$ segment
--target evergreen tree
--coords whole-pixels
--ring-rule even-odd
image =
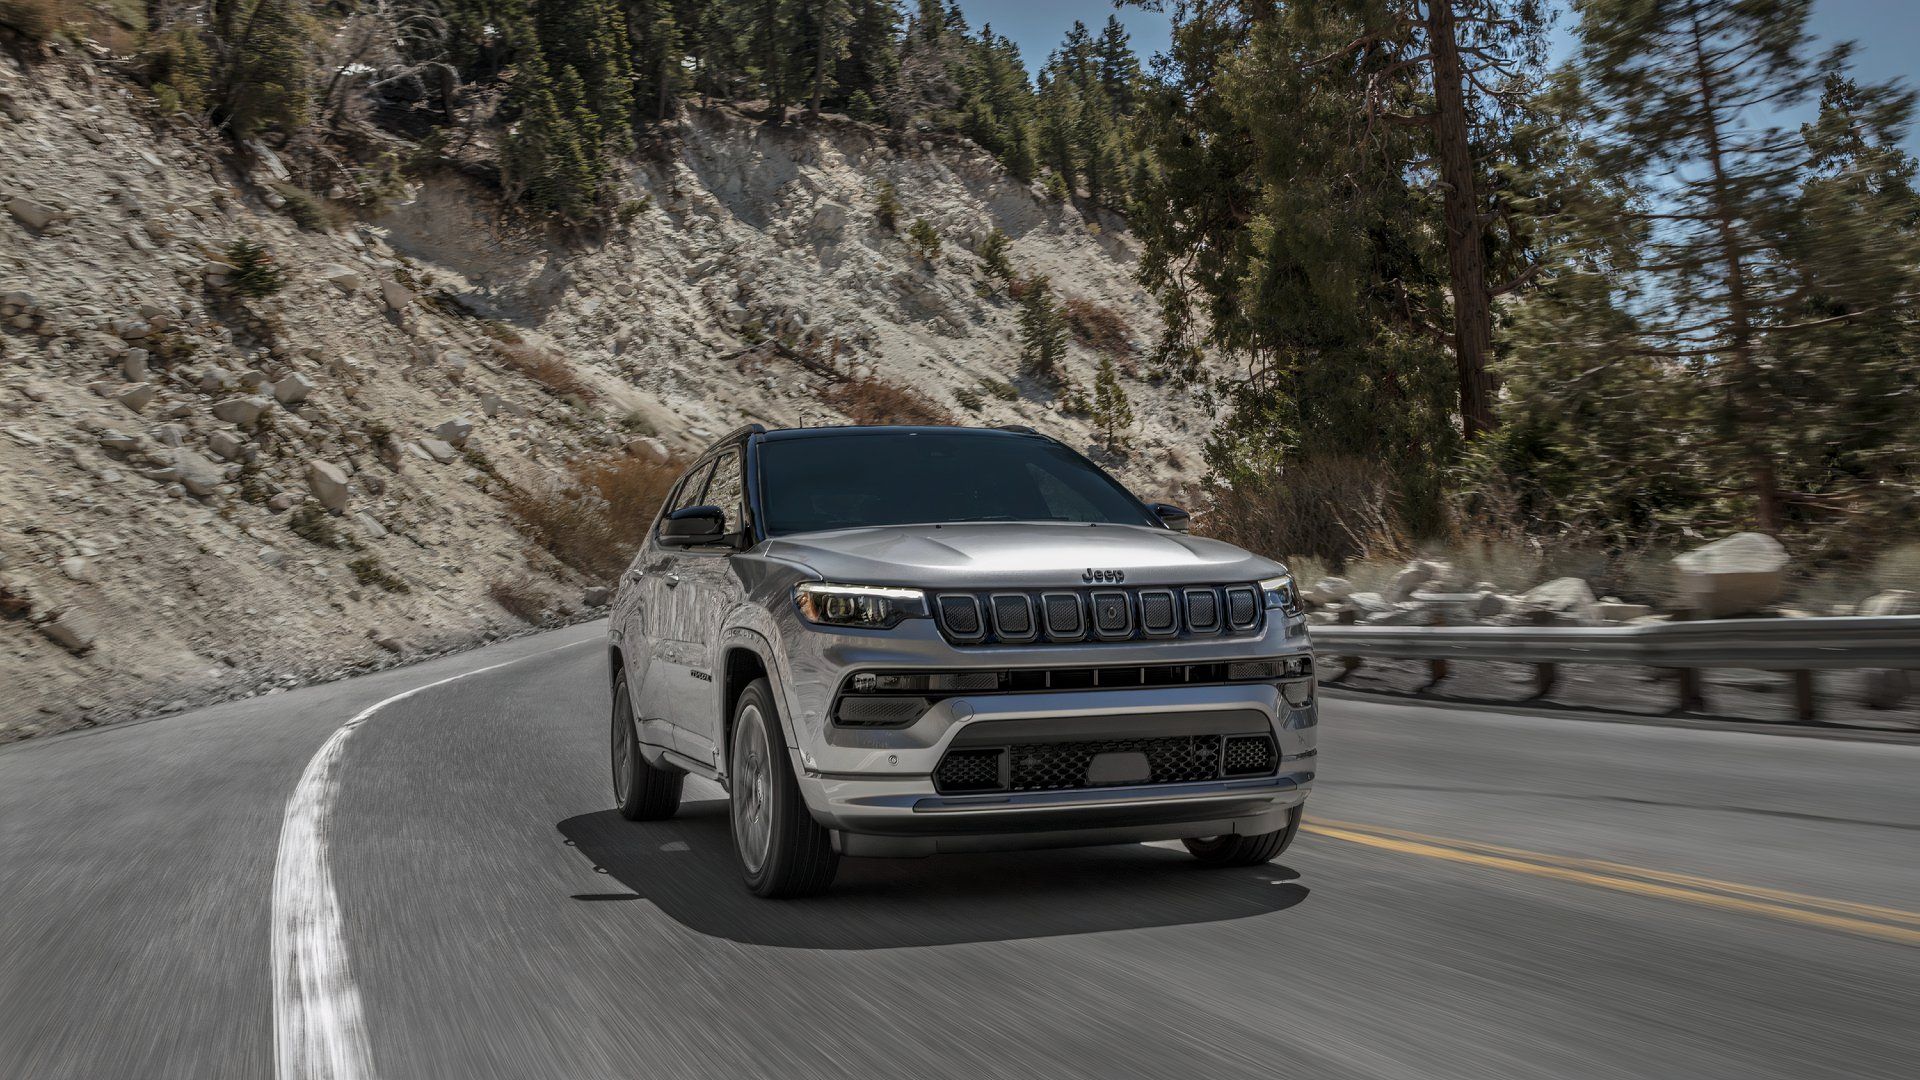
[[[1024,281],[1025,289],[1019,300],[1018,326],[1022,344],[1021,373],[1051,388],[1062,385],[1063,375],[1060,365],[1065,356],[1067,341],[1067,326],[1053,298],[1047,276],[1037,275]]]
[[[1729,456],[1727,478],[1750,499],[1750,521],[1771,532],[1785,524],[1783,469],[1788,450],[1781,418],[1802,404],[1794,390],[1803,382],[1781,366],[1801,347],[1794,340],[1820,296],[1846,296],[1866,308],[1890,301],[1880,260],[1845,266],[1811,255],[1825,229],[1841,225],[1817,212],[1796,215],[1796,186],[1808,148],[1772,121],[1778,110],[1799,104],[1819,91],[1824,74],[1845,64],[1844,49],[1815,64],[1805,26],[1810,0],[1753,0],[1734,5],[1705,0],[1676,0],[1651,7],[1633,0],[1585,0],[1579,5],[1582,75],[1595,122],[1608,125],[1600,159],[1608,167],[1637,181],[1646,195],[1618,224],[1638,229],[1650,241],[1645,271],[1660,302],[1648,305],[1645,351],[1695,372],[1710,412],[1702,421],[1717,437],[1696,448],[1701,455]],[[1797,230],[1796,251],[1819,260],[1801,268],[1821,276],[1817,291],[1797,296],[1793,275],[1778,273],[1783,232]]]
[[[1119,379],[1115,363],[1111,356],[1102,358],[1096,374],[1092,412],[1094,420],[1105,434],[1106,448],[1110,453],[1116,451],[1118,434],[1133,424],[1134,416],[1130,401]]]
[[[881,104],[896,81],[899,69],[899,59],[895,28],[901,18],[897,0],[851,0],[845,53],[836,64],[828,104],[859,120],[874,122],[886,119]]]

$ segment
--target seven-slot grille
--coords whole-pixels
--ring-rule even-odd
[[[1139,754],[1146,759],[1148,776],[1122,783],[1166,784],[1271,775],[1278,767],[1278,750],[1271,736],[1263,734],[1197,735],[1026,743],[1002,747],[953,747],[943,758],[934,775],[936,790],[943,794],[1062,790],[1101,786],[1108,782],[1089,778],[1089,768],[1095,757],[1104,754]]]
[[[956,644],[1019,644],[1039,641],[1052,643],[1248,633],[1259,630],[1262,617],[1261,594],[1251,583],[1201,587],[1033,591],[938,594],[934,607],[944,636]]]

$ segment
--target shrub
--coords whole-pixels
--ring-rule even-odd
[[[280,291],[286,284],[285,272],[274,264],[272,255],[262,246],[242,236],[233,241],[226,249],[227,260],[236,268],[228,278],[230,287],[239,295],[250,298],[261,298]]]
[[[505,499],[520,528],[564,564],[604,581],[613,581],[623,572],[634,551],[643,543],[659,508],[684,468],[684,462],[672,459],[664,463],[640,456],[613,454],[582,459],[572,464],[563,480],[532,490],[511,489]]]
[[[978,390],[970,387],[961,387],[954,391],[955,398],[962,406],[970,411],[978,412],[984,407],[984,400]]]
[[[991,378],[982,378],[979,384],[987,393],[1000,400],[1011,402],[1020,399],[1020,390],[1010,382]]]
[[[870,376],[835,385],[828,389],[824,396],[827,402],[838,408],[855,423],[864,425],[904,424],[943,425],[953,423],[952,414],[918,392]]]
[[[342,546],[342,538],[330,515],[320,506],[309,503],[294,509],[287,520],[290,530],[303,539],[322,547],[337,548]]]
[[[310,192],[291,184],[276,184],[273,189],[285,199],[284,210],[302,230],[314,232],[329,232],[345,222],[349,217],[343,211]]]
[[[1068,297],[1061,305],[1061,311],[1068,328],[1076,340],[1087,347],[1114,357],[1124,359],[1130,357],[1133,352],[1131,328],[1124,317],[1114,308],[1079,297]]]
[[[360,584],[376,586],[388,592],[404,594],[410,592],[410,586],[406,581],[385,568],[375,556],[367,555],[348,562],[348,568]]]
[[[1275,471],[1232,486],[1213,487],[1211,507],[1198,524],[1203,533],[1258,552],[1276,556],[1307,555],[1328,560],[1337,570],[1353,560],[1401,558],[1406,554],[1405,534],[1397,513],[1398,489],[1394,478],[1384,466],[1356,458],[1328,456],[1295,461]]]
[[[1011,283],[1015,277],[1013,268],[1007,256],[1010,240],[1005,232],[995,226],[990,232],[982,244],[979,253],[983,267],[989,275]]]
[[[891,181],[882,181],[878,188],[875,200],[874,214],[877,223],[888,231],[897,231],[897,221],[901,208],[895,186]]]
[[[489,598],[514,617],[530,623],[539,621],[547,609],[547,597],[530,578],[523,576],[515,579],[499,579],[490,583],[487,590]]]
[[[66,0],[0,0],[0,25],[13,30],[29,41],[46,41],[58,34],[68,19]]]
[[[551,396],[574,403],[590,404],[599,396],[566,360],[549,350],[526,344],[513,344],[498,340],[494,351],[505,364],[536,382]]]
[[[930,264],[939,257],[941,246],[941,239],[937,229],[923,218],[915,220],[909,228],[907,236],[911,251],[918,258]]]

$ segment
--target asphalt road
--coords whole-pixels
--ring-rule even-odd
[[[678,820],[628,824],[609,809],[604,750],[605,683],[595,624],[351,681],[0,749],[0,1078],[273,1078],[287,1010],[316,1012],[332,999],[289,998],[282,950],[330,916],[275,906],[276,868],[291,795],[313,784],[316,753],[338,750],[318,776],[330,798],[308,854],[329,867],[344,963],[322,988],[352,995],[360,1074],[377,1078],[984,1077],[1914,1077],[1920,1063],[1920,748],[1525,717],[1329,698],[1323,708],[1321,779],[1300,842],[1274,865],[1210,871],[1162,845],[844,865],[830,896],[791,904],[754,900],[735,881],[718,789],[694,784]],[[394,694],[511,660],[382,706],[339,742],[341,725]]]

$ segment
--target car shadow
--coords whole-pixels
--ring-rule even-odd
[[[1137,844],[996,854],[950,855],[919,859],[842,859],[834,887],[824,896],[789,901],[765,901],[746,892],[734,860],[724,800],[684,803],[676,818],[662,822],[628,822],[612,809],[559,821],[557,829],[596,869],[633,891],[578,894],[580,901],[644,899],[695,932],[748,944],[794,948],[866,950],[1020,939],[1201,923],[1259,916],[1291,908],[1309,895],[1298,874],[1281,864],[1231,869],[1207,868],[1182,851]]]

